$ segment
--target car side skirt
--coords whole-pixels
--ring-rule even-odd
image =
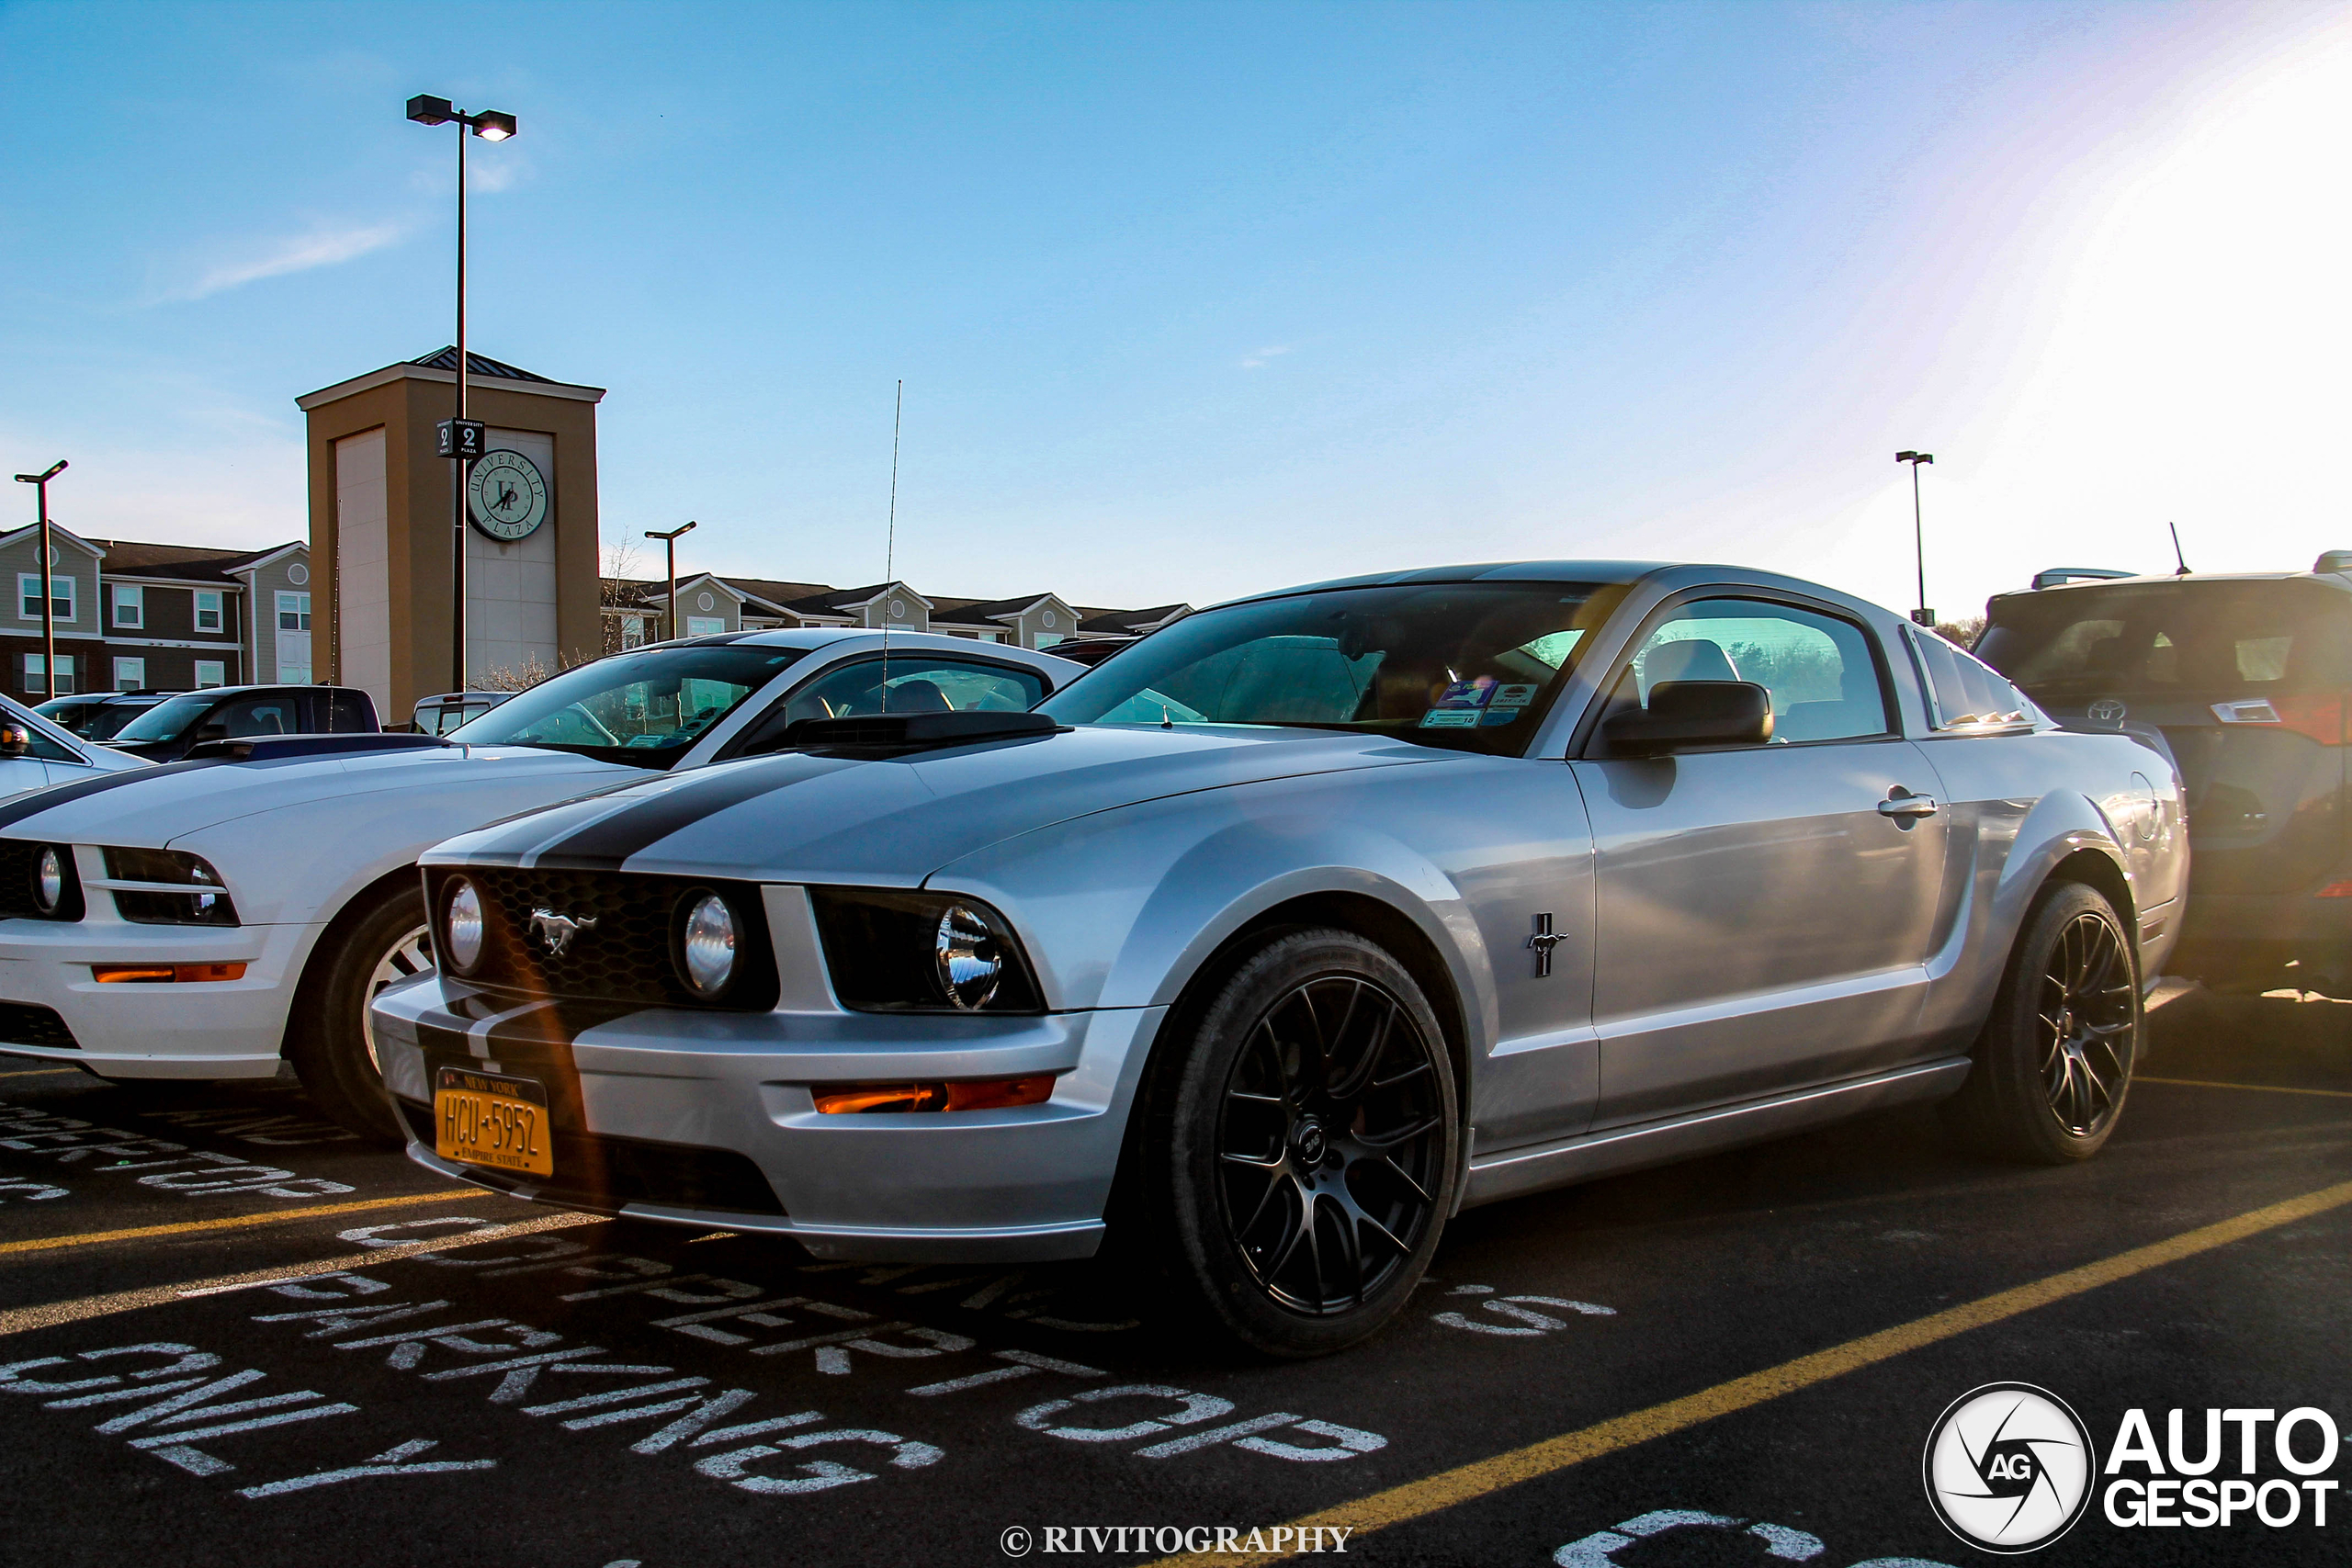
[[[1677,1161],[1781,1136],[1874,1110],[1943,1098],[1958,1090],[1971,1067],[1971,1058],[1959,1055],[1859,1078],[1648,1123],[1587,1134],[1537,1148],[1514,1150],[1472,1162],[1463,1208],[1600,1177]]]

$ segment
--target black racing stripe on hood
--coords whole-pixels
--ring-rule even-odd
[[[204,759],[122,771],[75,783],[51,787],[0,807],[0,829],[55,807],[121,787],[183,772],[229,765],[225,759]]]
[[[827,759],[833,766],[794,772],[758,763],[723,768],[594,823],[526,857],[532,866],[551,869],[583,870],[616,869],[629,858],[675,832],[717,813],[808,779],[859,763],[847,759]],[[795,756],[776,760],[799,763],[804,770],[811,759]]]

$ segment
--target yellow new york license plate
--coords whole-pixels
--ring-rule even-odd
[[[443,1158],[544,1177],[554,1175],[547,1092],[538,1081],[444,1066],[437,1071],[435,1089],[436,1152]]]

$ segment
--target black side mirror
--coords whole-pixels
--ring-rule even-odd
[[[1633,756],[1654,756],[1699,747],[1764,745],[1772,736],[1773,717],[1769,692],[1761,685],[1747,682],[1680,681],[1660,682],[1651,689],[1647,706],[1627,708],[1603,721],[1601,737],[1612,753]]]
[[[31,734],[23,725],[12,724],[0,725],[0,758],[17,759],[26,756],[30,750]]]

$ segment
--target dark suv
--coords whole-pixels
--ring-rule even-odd
[[[2259,990],[2290,987],[2352,998],[2352,813],[2346,813],[2346,705],[2352,705],[2352,552],[2329,552],[2311,573],[2144,577],[2076,582],[1994,596],[1975,651],[2067,728],[2153,730],[2167,743],[2184,782],[2193,856],[2184,929],[2167,968],[2221,988]]]
[[[371,697],[358,689],[301,685],[257,685],[211,688],[171,697],[152,707],[118,731],[107,745],[158,761],[175,761],[202,741],[304,734],[379,732],[380,725]]]

